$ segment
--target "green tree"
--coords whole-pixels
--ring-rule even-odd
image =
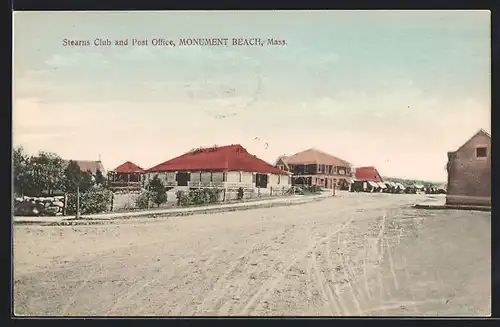
[[[23,147],[16,147],[13,152],[13,179],[14,193],[21,196],[25,194],[25,192],[29,186],[28,183],[29,179],[28,172],[29,157],[24,153]]]
[[[163,203],[165,203],[167,200],[166,188],[162,181],[157,177],[159,176],[155,176],[151,181],[149,186],[151,194],[152,200],[158,207]]]
[[[60,191],[63,189],[65,176],[64,175],[64,162],[60,157],[55,154],[41,151],[38,155],[30,158],[27,168],[26,174],[28,178],[29,187],[31,192],[40,195],[44,192],[47,192],[50,196],[56,191]]]
[[[95,186],[94,179],[94,178],[91,172],[89,171],[85,171],[87,172],[81,172],[81,181],[80,188],[81,192],[86,192],[90,190]]]
[[[71,160],[68,164],[64,172],[65,180],[65,188],[66,192],[72,193],[76,192],[78,186],[80,191],[81,192],[86,192],[90,190],[94,187],[94,182],[92,174],[90,171],[82,172],[77,162]]]
[[[105,186],[107,181],[103,174],[100,170],[97,170],[96,172],[95,179],[95,183],[96,185]]]
[[[65,191],[69,193],[73,193],[76,192],[77,188],[81,184],[82,180],[82,173],[80,168],[77,162],[72,160],[70,160],[64,172],[65,178]]]

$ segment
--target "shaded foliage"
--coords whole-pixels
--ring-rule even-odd
[[[97,185],[105,187],[107,184],[107,180],[106,178],[100,170],[98,170],[96,171],[95,180],[95,185]]]
[[[52,195],[62,191],[64,187],[64,173],[65,163],[60,157],[55,154],[41,151],[37,156],[29,156],[25,154],[22,147],[17,147],[13,152],[14,192],[19,195],[33,196]]]
[[[237,193],[237,198],[238,200],[242,200],[244,196],[244,191],[242,187],[239,187]]]
[[[149,202],[152,197],[152,195],[150,191],[144,191],[140,193],[135,202],[136,206],[140,209],[147,209],[149,206]]]
[[[104,189],[97,189],[93,188],[95,189],[90,189],[83,193],[80,193],[80,214],[92,214],[104,212],[110,209],[112,193],[111,191]],[[67,205],[67,213],[71,215],[76,213],[77,195],[78,194],[72,193],[68,194]]]
[[[188,192],[180,191],[176,192],[177,201],[177,205],[182,206],[201,205],[208,204],[217,203],[220,195],[222,191],[221,189],[193,189]]]
[[[93,177],[90,171],[82,172],[77,162],[71,160],[64,171],[65,181],[64,180],[65,191],[71,193],[76,192],[78,187],[80,188],[80,192],[86,192],[92,189],[94,185]]]
[[[316,185],[308,186],[309,185],[305,185],[301,187],[304,193],[309,193],[316,194],[321,193],[322,190],[321,187],[320,187]]]
[[[167,190],[165,186],[158,176],[155,176],[151,181],[149,184],[149,190],[151,197],[152,202],[156,204],[158,207],[162,204],[166,202],[167,202]]]

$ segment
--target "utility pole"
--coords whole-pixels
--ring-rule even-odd
[[[77,206],[76,211],[76,219],[79,219],[80,217],[80,197],[79,184],[77,187],[77,196],[76,203],[77,201],[76,206]]]

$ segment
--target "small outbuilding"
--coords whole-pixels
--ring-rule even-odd
[[[140,167],[134,163],[127,161],[113,170],[108,173],[108,185],[111,190],[130,189],[139,189],[143,187],[144,178],[145,174],[145,170]]]

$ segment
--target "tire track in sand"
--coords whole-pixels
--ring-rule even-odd
[[[345,269],[342,269],[346,283],[344,283],[344,286],[340,288],[341,292],[344,288],[348,287],[355,305],[359,315],[362,312],[360,304],[352,286],[350,278],[346,270],[350,269],[349,268],[346,261],[344,257],[343,250],[339,253],[341,264],[344,268]],[[338,244],[340,245],[341,244],[340,238],[339,234],[338,236],[337,234],[338,240]],[[338,296],[341,297],[341,295],[339,292]],[[342,244],[345,245],[344,241]]]
[[[344,254],[344,249],[348,248],[349,244],[345,241],[341,242],[339,234],[337,237],[337,241],[338,245],[343,244],[342,250],[339,254],[340,260],[343,267],[344,279],[348,282],[343,284],[342,286],[336,285],[337,295],[341,302],[341,292],[347,287],[348,287],[354,303],[356,307],[358,315],[362,314],[363,310],[360,302],[358,296],[356,296],[355,289],[352,283],[351,278],[347,272],[348,271],[352,274],[353,278],[357,278],[354,267],[350,264],[347,261]],[[383,248],[379,248],[380,244],[383,246],[385,228],[387,215],[385,210],[379,223],[381,226],[377,235],[374,239],[368,239],[368,243],[367,245],[374,249],[378,259],[378,263],[381,263],[383,255]],[[365,247],[363,258],[363,278],[365,291],[369,298],[364,296],[360,284],[357,285],[366,303],[368,303],[368,298],[371,299],[372,297],[368,283],[369,275],[367,269],[367,261],[368,248]],[[379,273],[378,269],[376,273]]]
[[[83,289],[88,283],[90,280],[97,272],[102,270],[102,263],[99,263],[99,267],[92,270],[90,274],[86,277],[84,281],[77,289],[70,298],[67,303],[62,310],[62,316],[66,316],[67,313],[70,308],[74,305],[77,300],[77,296]]]
[[[336,303],[334,295],[327,284],[326,287],[323,281],[324,274],[321,271],[317,263],[317,252],[315,247],[312,252],[311,260],[312,264],[312,268],[315,272],[316,278],[317,283],[316,283],[320,290],[324,299],[326,299],[328,306],[329,311],[331,315],[339,315],[339,308]]]
[[[317,247],[319,243],[330,238],[334,235],[340,232],[346,228],[351,224],[353,218],[351,215],[348,220],[341,225],[334,233],[333,235],[328,235],[310,243],[308,247],[299,252],[297,256],[291,260],[287,262],[282,269],[272,274],[250,298],[246,303],[243,308],[240,312],[241,315],[248,315],[252,313],[255,309],[257,302],[260,298],[267,299],[271,292],[276,288],[278,284],[286,275],[286,273],[294,264],[307,257],[307,254]]]
[[[216,279],[207,293],[200,292],[198,299],[202,298],[203,300],[192,312],[192,314],[197,313],[201,307],[204,312],[208,310],[211,311],[219,311],[224,303],[224,298],[227,294],[227,291],[232,285],[227,283],[232,275],[239,269],[243,269],[244,274],[249,268],[248,262],[250,261],[250,255],[257,253],[260,253],[269,247],[267,241],[261,241],[240,254],[238,257],[224,274]],[[279,239],[280,235],[284,239],[284,235],[292,228],[286,228],[283,230],[273,233],[269,236],[271,240]],[[210,309],[202,308],[211,300],[215,300],[209,295],[212,294],[216,296],[215,302]],[[190,298],[177,312],[177,315],[181,314],[192,301]]]
[[[344,314],[345,303],[343,303],[339,295],[333,292],[328,282],[332,283],[336,285],[340,283],[340,281],[335,281],[335,273],[336,269],[333,266],[331,259],[332,250],[331,249],[331,240],[328,242],[326,242],[326,246],[324,258],[327,265],[327,268],[330,273],[330,279],[326,278],[325,274],[320,272],[326,279],[327,281],[326,287],[327,293],[330,299],[329,307],[330,305],[330,311],[336,315],[336,316]],[[316,260],[314,256],[315,267],[317,270]],[[330,236],[332,233],[332,226],[329,231]],[[317,281],[319,282],[319,277]],[[323,287],[323,285],[320,286]]]

